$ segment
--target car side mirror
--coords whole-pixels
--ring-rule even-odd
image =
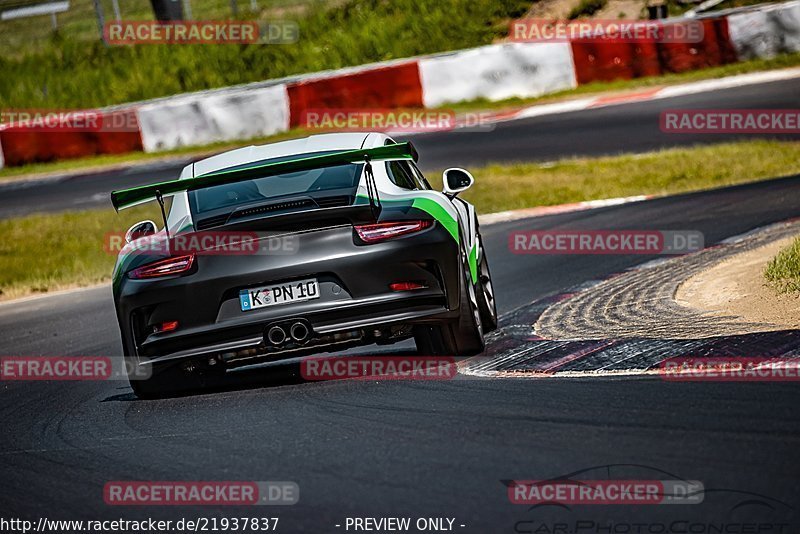
[[[446,194],[454,196],[472,186],[474,182],[474,177],[466,170],[459,168],[449,168],[444,171],[443,176],[443,182],[444,186],[443,191]]]
[[[155,224],[153,221],[147,220],[146,221],[142,221],[135,224],[129,228],[125,235],[126,242],[129,243],[137,239],[154,234],[158,231]]]

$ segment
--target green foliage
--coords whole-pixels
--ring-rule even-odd
[[[352,0],[332,5],[318,0],[296,17],[299,27],[299,40],[293,44],[219,45],[163,45],[107,46],[98,40],[77,40],[64,30],[30,53],[0,56],[0,108],[82,108],[102,106],[311,72],[488,44],[506,33],[508,20],[523,15],[530,3],[522,0]],[[295,18],[289,13],[284,19]]]
[[[764,273],[765,278],[770,286],[780,293],[800,293],[800,238],[796,238],[791,245],[780,251],[778,255],[769,262]]]
[[[644,154],[591,158],[569,158],[545,165],[536,163],[495,164],[472,171],[476,178],[476,184],[462,195],[482,213],[603,198],[645,194],[667,194],[717,187],[800,172],[800,142],[747,141],[691,148],[672,149]],[[155,202],[117,213],[110,209],[38,215],[0,221],[0,299],[69,287],[82,286],[109,280],[116,255],[104,251],[103,245],[106,234],[123,232],[133,223],[144,219],[161,220]],[[792,252],[782,253],[779,268],[774,268],[778,280],[793,280],[796,288],[800,271],[800,244],[796,243]],[[426,173],[434,187],[441,188],[440,173]]]
[[[800,172],[800,142],[747,141],[736,143],[666,150],[644,154],[593,158],[569,158],[545,165],[535,163],[495,164],[472,171],[476,178],[476,184],[462,195],[482,213],[603,198],[645,194],[668,194],[717,187]],[[4,236],[0,244],[0,299],[69,287],[88,285],[109,280],[115,256],[104,251],[104,236],[111,232],[123,232],[133,223],[144,219],[161,220],[154,202],[116,214],[112,209],[38,215],[0,221],[0,233]],[[782,254],[774,269],[776,280],[792,280],[797,289],[800,270],[800,244],[796,243],[793,250]],[[427,173],[434,187],[441,188],[441,179],[437,173]]]
[[[800,173],[800,142],[785,142],[756,140],[686,148],[668,149],[649,153],[593,158],[569,158],[546,164],[533,163],[497,164],[473,171],[476,181],[475,185],[463,194],[464,198],[475,204],[481,214],[544,205],[578,202],[587,200],[651,194],[662,195],[719,187],[763,179]]]
[[[157,208],[149,204],[116,214],[112,209],[38,215],[0,221],[0,231],[5,235],[0,244],[0,299],[7,299],[34,293],[47,292],[67,287],[86,286],[109,280],[117,254],[108,252],[103,248],[109,233],[114,232],[121,235],[134,223],[145,219],[160,220]]]

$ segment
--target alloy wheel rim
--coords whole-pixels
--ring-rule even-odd
[[[493,288],[490,274],[488,270],[488,264],[485,258],[485,252],[481,244],[480,252],[481,250],[480,276],[483,295],[492,318],[496,317],[496,309],[494,305],[494,299]]]

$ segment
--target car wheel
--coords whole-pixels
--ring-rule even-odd
[[[141,399],[153,399],[162,397],[166,395],[170,392],[170,382],[174,385],[174,381],[169,380],[170,375],[177,375],[173,366],[152,366],[149,373],[145,371],[137,366],[135,357],[126,357],[126,368],[130,386],[136,396]]]
[[[481,315],[478,304],[478,297],[475,285],[472,283],[467,263],[463,272],[463,287],[461,293],[460,319],[455,323],[450,325],[452,335],[457,355],[469,356],[481,353],[485,347]]]
[[[498,322],[497,317],[496,306],[492,281],[487,258],[480,233],[478,237],[478,242],[481,260],[478,266],[478,280],[476,289],[478,302],[484,333],[488,333],[494,331],[497,327]]]
[[[419,353],[429,355],[469,356],[481,353],[485,347],[481,317],[475,286],[471,283],[468,264],[462,260],[459,316],[457,320],[440,326],[430,327],[418,327],[415,333],[415,340]]]
[[[126,357],[126,367],[131,388],[136,396],[141,399],[155,399],[190,391],[216,386],[225,372],[222,368],[215,370],[205,369],[201,372],[189,373],[182,369],[180,364],[175,363],[155,365],[151,365],[151,372],[147,375],[136,367],[132,357]]]

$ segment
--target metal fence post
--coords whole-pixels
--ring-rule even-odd
[[[104,24],[105,25],[103,9],[100,0],[94,0],[94,5],[96,14],[97,22],[101,40],[105,42]]]

